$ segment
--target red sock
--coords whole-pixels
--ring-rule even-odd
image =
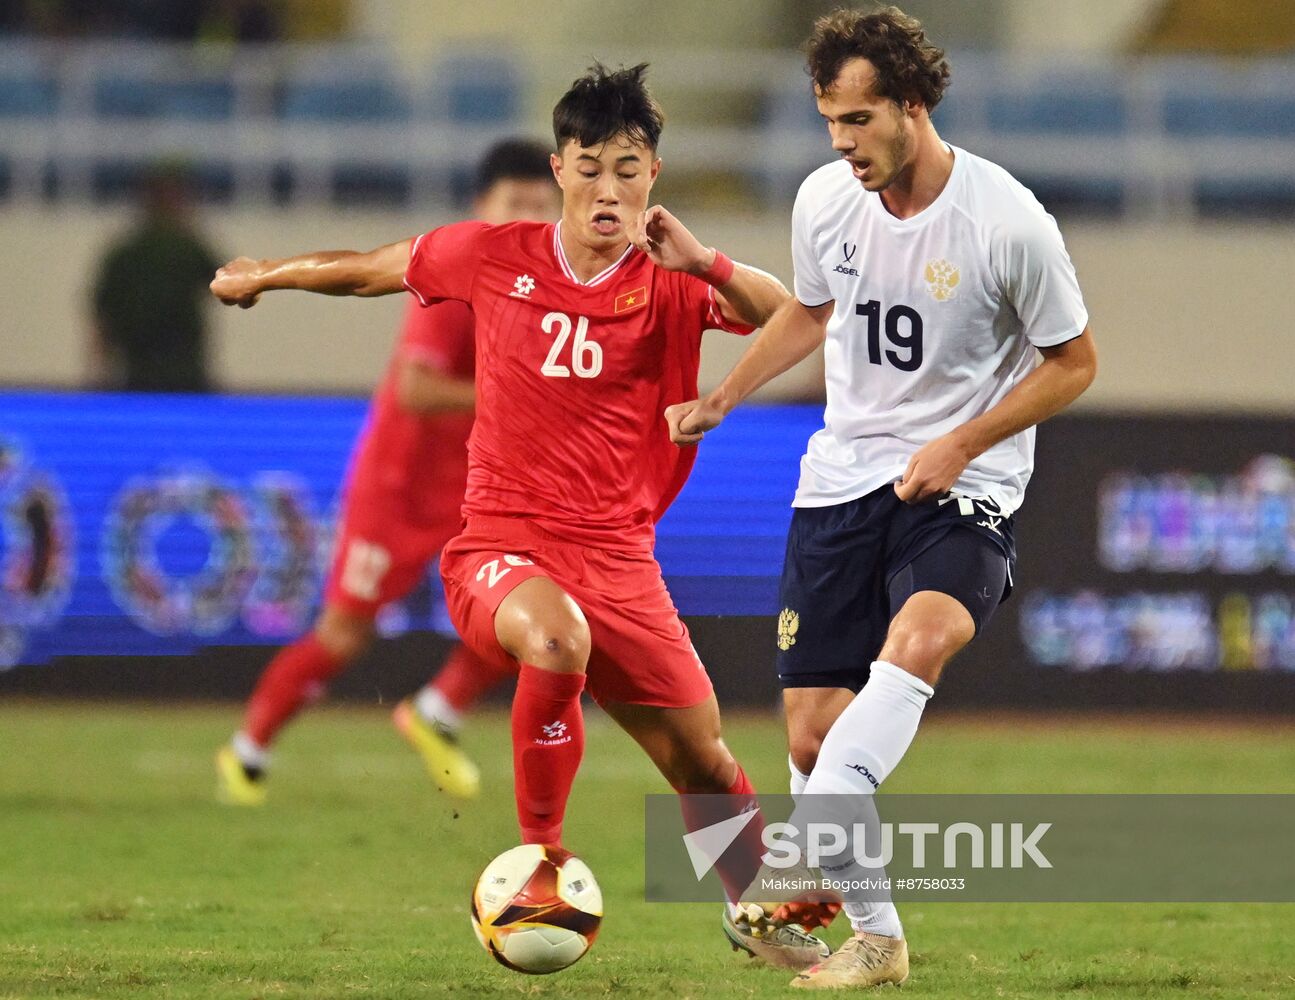
[[[432,687],[439,692],[449,706],[457,712],[465,712],[471,709],[487,691],[506,678],[514,676],[516,672],[511,661],[504,667],[475,655],[466,645],[460,643],[453,650],[434,679],[430,682]]]
[[[516,804],[524,843],[560,844],[566,802],[583,754],[584,732],[580,698],[585,682],[584,674],[547,671],[523,662],[520,671],[511,716]]]
[[[730,797],[726,802],[713,793],[698,797],[684,789],[678,789],[685,826],[691,832],[754,809],[756,815],[715,863],[714,867],[724,885],[729,900],[736,903],[745,894],[759,870],[764,849],[761,837],[764,827],[763,818],[760,814],[755,789],[739,764],[736,779],[723,794]]]
[[[833,922],[842,909],[842,903],[835,901],[788,902],[778,907],[773,915],[774,922],[779,924],[790,923],[797,924],[808,932],[825,929]]]
[[[308,702],[318,699],[323,693],[326,683],[339,673],[347,664],[324,647],[312,633],[279,651],[262,674],[246,707],[243,732],[260,746],[267,748],[282,727]]]

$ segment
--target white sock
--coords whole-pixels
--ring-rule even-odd
[[[456,731],[461,725],[461,716],[448,702],[437,688],[428,683],[419,691],[414,702],[415,709],[423,719],[429,723],[438,723],[452,731]]]
[[[263,771],[267,770],[270,762],[271,755],[268,748],[261,746],[245,733],[241,731],[235,733],[231,741],[231,745],[237,757],[244,767]]]
[[[790,792],[794,797],[803,794],[811,775],[800,772],[789,753],[788,759],[788,763],[790,774]]]
[[[915,735],[925,704],[934,692],[929,685],[895,665],[879,660],[871,664],[871,675],[865,686],[835,721],[824,740],[805,791],[809,794],[872,794],[899,763]]]
[[[805,790],[806,794],[873,794],[900,761],[914,738],[925,705],[934,692],[928,684],[891,663],[874,661],[867,684],[835,722],[826,737]],[[888,899],[845,902],[844,909],[854,930],[899,938],[904,934],[896,906]],[[844,876],[885,878],[884,869],[864,869],[848,860]]]
[[[903,928],[895,905],[888,901],[846,902],[843,908],[855,933],[864,932],[898,938],[904,937]],[[873,875],[884,875],[884,870]]]

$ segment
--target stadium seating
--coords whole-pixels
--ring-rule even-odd
[[[1167,65],[1164,77],[1164,125],[1167,135],[1179,137],[1295,138],[1295,62],[1263,62],[1244,68],[1226,68],[1199,62],[1175,62]]]
[[[515,121],[520,111],[521,84],[514,59],[488,54],[475,55],[465,54],[445,60],[435,70],[434,93],[440,92],[444,116],[449,122],[475,124],[506,124]]]
[[[222,79],[196,80],[159,80],[115,75],[95,81],[93,107],[96,114],[107,119],[124,118],[188,120],[226,120],[233,114],[234,92],[231,82]]]
[[[138,190],[140,180],[151,165],[150,161],[137,159],[100,159],[92,163],[89,174],[92,193],[96,200],[107,202],[127,200]],[[234,167],[227,161],[204,161],[190,165],[190,180],[197,197],[204,201],[221,203],[230,201],[234,190]]]
[[[1170,135],[1187,137],[1212,136],[1295,138],[1295,97],[1250,104],[1239,103],[1232,97],[1202,94],[1190,95],[1170,95],[1165,101],[1165,127]]]
[[[988,102],[988,119],[990,127],[1005,134],[1062,134],[1092,136],[1115,136],[1123,133],[1127,127],[1126,96],[1112,87],[1073,87],[1071,80],[1049,80],[1042,88],[1036,80],[1027,88],[1019,90],[1004,90],[990,95]]]
[[[408,122],[411,117],[411,106],[408,96],[397,82],[389,78],[349,79],[334,76],[326,78],[288,80],[284,85],[277,113],[282,119],[323,122],[363,122],[396,123]]]
[[[37,54],[26,51],[20,46],[8,44],[0,46],[0,118],[46,118],[56,114],[59,106],[58,84],[54,74]]]
[[[117,198],[135,164],[162,157],[182,157],[201,166],[210,198],[307,198],[404,204],[430,199],[462,201],[469,192],[471,163],[490,140],[506,132],[539,132],[525,100],[531,70],[524,57],[505,49],[455,51],[423,71],[398,65],[387,51],[361,45],[267,47],[238,54],[158,45],[48,45],[10,41],[0,48],[0,165],[0,197]],[[1011,61],[990,54],[958,53],[953,86],[933,117],[942,134],[1005,165],[1035,188],[1050,207],[1114,214],[1129,211],[1288,211],[1295,180],[1295,59],[1228,64],[1206,59]],[[756,110],[754,123],[671,124],[671,170],[693,178],[725,177],[725,190],[746,188],[773,202],[787,202],[807,173],[831,158],[805,73],[792,54],[733,64],[720,54],[676,53],[669,87],[693,95],[695,123],[710,94]],[[726,153],[718,156],[714,135],[721,133]]]
[[[6,76],[0,79],[0,117],[51,117],[57,109],[57,86],[52,79],[40,77]]]

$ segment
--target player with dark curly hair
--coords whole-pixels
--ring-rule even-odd
[[[839,10],[818,20],[806,49],[817,103],[839,160],[812,173],[799,190],[792,220],[795,293],[718,388],[705,399],[673,407],[666,413],[676,442],[692,444],[758,387],[824,344],[827,400],[824,428],[811,437],[802,463],[781,583],[777,665],[784,693],[794,793],[870,796],[902,760],[943,668],[985,625],[1011,588],[1015,555],[1012,520],[1032,471],[1034,427],[1076,400],[1095,377],[1096,357],[1082,296],[1057,226],[1031,193],[1001,168],[941,140],[929,117],[949,82],[948,63],[917,21],[892,6],[871,12]],[[844,905],[856,934],[838,952],[792,981],[798,988],[864,987],[906,979],[909,955],[898,913],[888,898],[849,898]],[[847,850],[821,866],[846,882],[877,878]],[[738,920],[758,926],[798,918],[794,904],[769,914],[747,908]]]

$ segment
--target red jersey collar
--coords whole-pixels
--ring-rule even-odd
[[[553,225],[553,246],[554,254],[560,268],[568,279],[577,285],[584,287],[593,287],[603,282],[609,278],[620,268],[636,249],[633,244],[629,245],[621,256],[612,264],[587,282],[580,281],[566,256],[560,240],[560,231],[561,221]]]

